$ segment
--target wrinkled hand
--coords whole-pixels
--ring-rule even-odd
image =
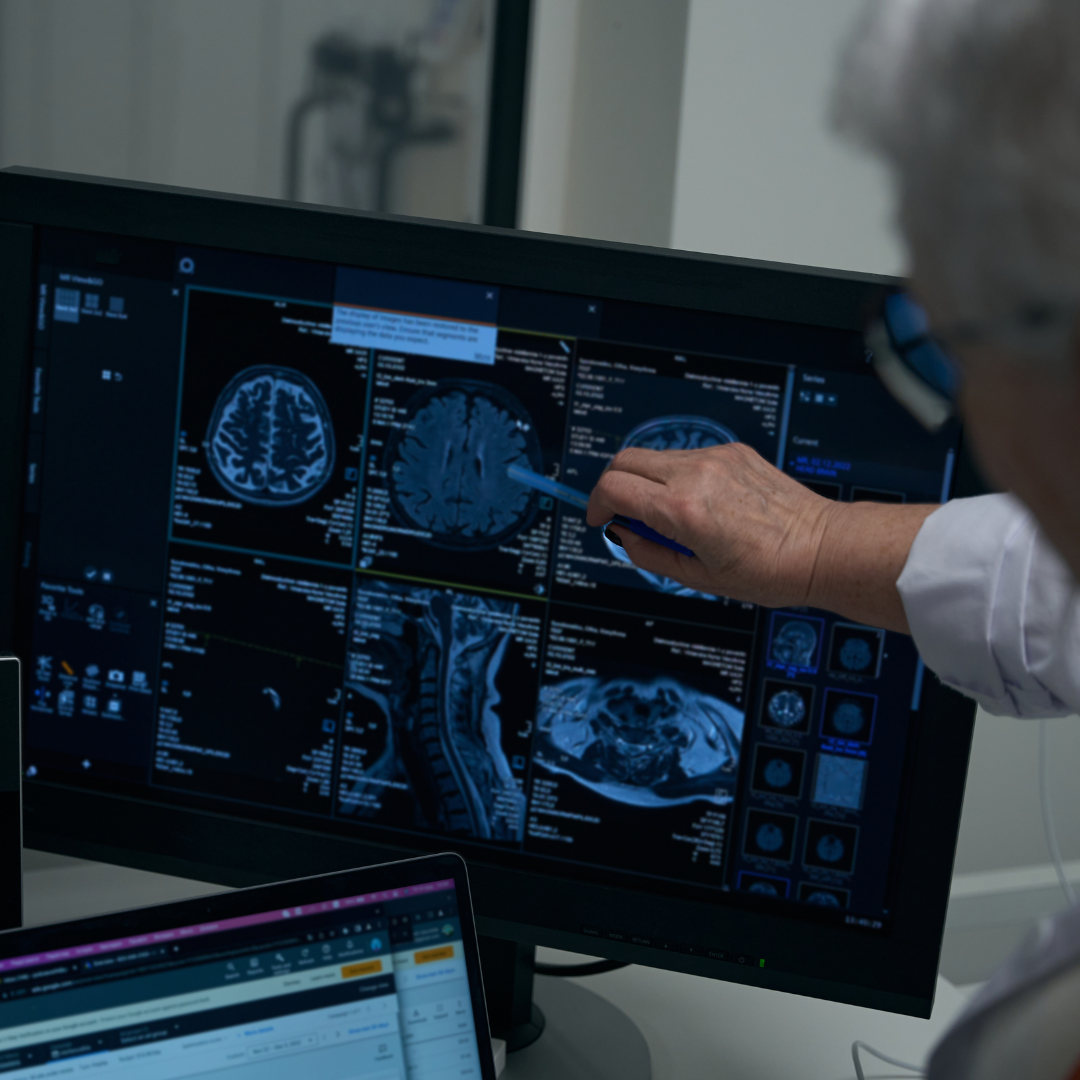
[[[693,559],[637,536],[625,527],[611,526],[635,566],[671,578],[694,589],[775,608],[811,603],[816,568],[825,533],[839,505],[818,495],[774,467],[747,445],[735,443],[694,450],[656,451],[631,447],[616,456],[591,493],[587,516],[588,524],[600,527],[617,513],[643,521],[654,530],[694,551]]]

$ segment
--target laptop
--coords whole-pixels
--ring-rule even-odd
[[[495,1080],[466,868],[460,857],[449,853],[0,934],[0,1074],[6,1079],[92,1075],[158,1080],[182,1076],[234,1080],[448,1080],[453,1077]]]

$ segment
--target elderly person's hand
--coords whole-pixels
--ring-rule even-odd
[[[773,607],[806,605],[827,608],[866,623],[907,632],[907,620],[895,585],[919,527],[935,507],[836,503],[821,497],[771,465],[746,444],[730,444],[698,450],[660,452],[632,447],[616,456],[592,492],[587,519],[590,525],[602,526],[617,513],[643,521],[658,532],[695,551],[692,558],[644,539],[623,527],[611,525],[635,566],[674,579],[691,588]]]

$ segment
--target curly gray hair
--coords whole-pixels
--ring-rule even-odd
[[[938,313],[954,323],[983,323],[1036,307],[1075,312],[1080,304],[1080,0],[872,0],[843,55],[833,103],[833,120],[838,129],[891,164],[899,200],[899,225],[909,247],[913,271]],[[1051,351],[1061,356],[1065,343],[1059,335]]]

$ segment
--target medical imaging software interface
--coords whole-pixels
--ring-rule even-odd
[[[153,931],[0,960],[0,1071],[12,1080],[94,1073],[147,1080],[239,1073],[274,1080],[316,1075],[321,1080],[444,1080],[482,1075],[454,882],[443,880],[192,925],[156,927]]]
[[[718,900],[887,932],[900,821],[924,674],[910,638],[807,609],[769,610],[700,592],[634,567],[572,503],[553,498],[550,480],[586,495],[621,448],[707,448],[741,440],[821,495],[842,501],[939,502],[950,494],[958,431],[928,435],[903,413],[872,374],[858,334],[845,331],[161,244],[133,247],[114,268],[95,258],[109,238],[45,230],[40,240],[20,601],[31,615],[27,775],[420,847],[442,844],[507,865],[661,890],[713,889]]]

